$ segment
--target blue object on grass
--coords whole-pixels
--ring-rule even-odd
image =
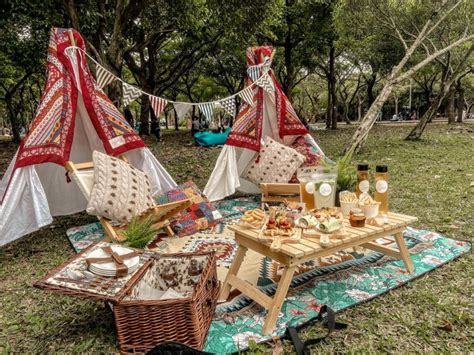
[[[221,133],[215,133],[208,131],[201,132],[197,132],[194,134],[194,138],[197,145],[205,147],[217,145],[223,145],[227,139],[228,136],[232,128],[228,127]]]

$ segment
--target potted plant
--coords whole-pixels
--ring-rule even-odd
[[[155,219],[152,215],[142,219],[140,217],[134,216],[129,224],[126,229],[121,232],[126,238],[126,239],[122,244],[130,247],[142,249],[146,246],[159,231],[160,230],[154,227]]]

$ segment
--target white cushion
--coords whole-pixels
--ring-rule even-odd
[[[151,195],[151,190],[149,180],[145,173],[135,168],[126,162],[99,152],[94,150],[93,154],[94,172],[94,181],[86,210],[89,214],[107,218],[116,221],[124,223],[128,222],[135,216],[139,216],[155,205]]]
[[[305,162],[305,157],[294,149],[279,143],[267,136],[265,138],[264,143],[261,147],[259,154],[247,167],[243,175],[243,177],[257,184],[264,183],[288,183],[295,171]]]

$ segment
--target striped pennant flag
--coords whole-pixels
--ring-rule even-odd
[[[230,98],[227,98],[217,102],[225,111],[233,117],[235,117],[236,113],[236,106],[235,101],[233,97],[228,97]]]
[[[142,94],[141,90],[133,86],[126,83],[123,83],[123,104],[124,106],[128,106],[128,105]]]
[[[116,79],[114,75],[104,68],[98,64],[96,72],[96,79],[98,86],[102,89]]]
[[[239,95],[245,102],[251,106],[255,105],[254,104],[254,94],[252,88],[248,87],[246,89],[242,90],[239,94]]]
[[[206,121],[209,123],[212,120],[213,116],[214,106],[214,102],[211,102],[207,103],[199,103],[198,106],[200,110],[204,115],[206,117]]]
[[[275,90],[272,78],[270,76],[267,72],[266,74],[261,77],[257,82],[257,84],[270,94],[274,94],[274,90]]]
[[[252,66],[248,68],[247,67],[247,72],[250,78],[251,78],[253,82],[257,81],[260,75],[260,67]]]
[[[174,103],[173,105],[175,110],[178,117],[178,118],[182,119],[189,111],[191,109],[192,105],[187,103]]]
[[[154,96],[149,96],[150,103],[153,110],[156,116],[157,117],[161,116],[160,115],[163,111],[168,103],[168,101],[164,99]]]

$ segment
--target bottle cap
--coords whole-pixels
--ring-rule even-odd
[[[376,168],[376,172],[380,173],[384,173],[388,172],[388,167],[385,165],[377,165]]]
[[[369,165],[367,164],[358,164],[357,166],[357,170],[362,171],[369,170]]]

